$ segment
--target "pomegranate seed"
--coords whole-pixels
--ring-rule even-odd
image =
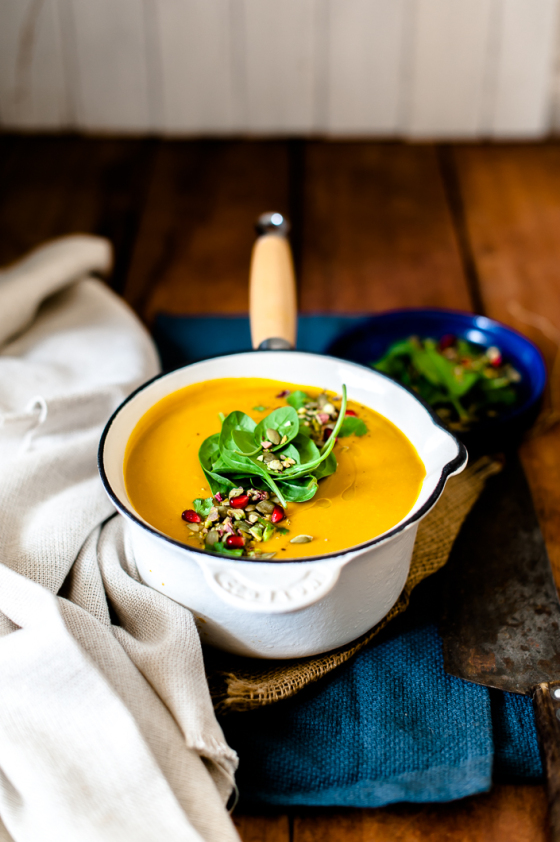
[[[439,349],[444,350],[454,345],[455,345],[456,339],[454,335],[448,334],[442,337],[439,342]]]
[[[232,508],[239,508],[244,509],[249,503],[249,495],[243,494],[230,500],[230,504]]]
[[[347,416],[357,417],[357,413],[351,409],[347,409],[345,413],[346,417]]]
[[[277,395],[276,394],[276,398],[284,398],[290,395],[290,391],[288,390],[283,390],[282,392]]]
[[[197,512],[193,510],[186,510],[182,512],[182,519],[187,522],[194,523],[200,523],[202,520],[201,516]]]
[[[226,539],[226,547],[237,548],[241,548],[245,546],[245,541],[243,537],[238,535],[229,535]]]
[[[276,505],[273,510],[271,514],[271,523],[279,523],[284,519],[285,515],[284,510],[280,506]]]

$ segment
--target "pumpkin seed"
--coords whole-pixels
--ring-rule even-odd
[[[311,542],[313,540],[313,536],[303,534],[301,535],[296,536],[290,540],[290,543],[298,544],[302,544]]]
[[[263,535],[263,541],[267,541],[271,538],[272,538],[275,532],[275,527],[271,524],[267,524],[267,525],[264,530]]]
[[[262,541],[262,528],[258,526],[255,526],[250,529],[250,533],[258,543]]]
[[[260,553],[254,554],[258,561],[259,560],[266,560],[274,558],[277,554],[274,552],[267,552],[265,553]]]
[[[263,514],[269,514],[273,512],[275,507],[274,503],[268,500],[261,500],[256,506],[257,511]]]
[[[283,467],[281,462],[277,459],[274,460],[269,462],[267,466],[269,471],[275,471],[279,472],[283,471]]]
[[[276,458],[275,454],[271,453],[265,453],[263,457],[264,462],[266,463],[270,463],[270,462],[275,460]]]
[[[242,487],[238,487],[233,489],[229,491],[228,496],[230,500],[233,498],[240,496],[244,493],[244,489]]]
[[[258,514],[254,513],[250,513],[247,518],[248,521],[253,524],[258,522],[259,518]]]
[[[208,546],[212,546],[220,540],[220,536],[217,530],[211,529],[206,536],[205,541]]]
[[[187,527],[193,532],[199,532],[202,527],[202,523],[196,523],[186,522]]]
[[[235,520],[241,520],[245,519],[245,514],[244,510],[240,509],[229,509],[227,513],[229,517],[233,518]]]
[[[249,524],[245,521],[242,521],[237,524],[236,525],[238,530],[245,533],[250,533],[250,528]]]
[[[267,438],[275,445],[279,445],[281,442],[281,437],[277,430],[270,428],[266,430]]]
[[[257,507],[253,504],[250,504],[245,507],[245,512],[251,512],[255,510],[256,508]]]

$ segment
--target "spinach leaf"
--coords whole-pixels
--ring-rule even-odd
[[[351,435],[362,436],[368,432],[368,428],[362,419],[352,416],[345,416],[345,417],[339,431],[338,436],[343,437]]]
[[[282,477],[285,480],[299,477],[312,472],[326,459],[331,452],[335,444],[337,436],[345,416],[347,401],[347,393],[346,386],[343,384],[342,389],[343,395],[340,413],[335,426],[331,435],[319,453],[318,457],[308,461],[304,461],[300,464],[284,470]]]
[[[286,500],[292,502],[304,502],[310,500],[315,494],[317,490],[317,478],[312,475],[307,475],[297,479],[292,479],[288,481],[279,480],[278,483]]]
[[[246,430],[236,428],[232,432],[232,439],[237,449],[237,453],[244,456],[252,456],[261,452],[261,447],[260,442],[255,443],[256,438],[255,434]]]
[[[225,468],[229,470],[222,462],[220,458],[219,441],[220,434],[214,434],[203,441],[198,453],[200,463],[211,490],[214,495],[219,492],[223,494],[227,495],[230,489],[237,487],[240,483],[233,481],[219,472]],[[231,472],[232,476],[239,476],[239,472]]]
[[[343,425],[347,401],[346,387],[342,386],[343,396],[339,417],[329,439],[320,450],[309,435],[309,430],[300,430],[297,412],[293,405],[276,409],[258,424],[244,412],[234,411],[223,419],[221,432],[208,437],[202,444],[199,451],[199,460],[213,494],[219,491],[226,494],[237,485],[253,485],[271,490],[285,508],[287,501],[300,502],[311,499],[316,494],[318,479],[328,476],[336,470],[337,462],[332,451],[338,434]],[[286,436],[286,441],[269,449],[277,453],[279,457],[294,459],[294,465],[279,472],[270,472],[264,462],[257,459],[261,452],[261,442],[267,439],[268,429],[274,429],[282,437]],[[201,516],[206,517],[212,503],[210,497],[208,501],[198,500]],[[289,396],[298,404],[307,402],[308,396],[302,392],[296,392]],[[354,423],[355,430],[361,428]]]
[[[337,460],[335,455],[332,451],[313,473],[313,476],[318,480],[322,479],[333,474],[337,469]]]
[[[312,399],[304,392],[300,390],[296,390],[296,391],[290,394],[286,399],[288,404],[296,410],[302,407]]]
[[[299,457],[298,464],[305,464],[315,460],[320,457],[320,452],[313,440],[300,432],[293,442],[293,444],[297,449],[299,453]]]
[[[297,413],[292,406],[278,408],[263,419],[257,426],[255,430],[255,437],[257,444],[267,440],[267,430],[270,429],[276,430],[281,437],[286,436],[287,440],[286,444],[297,436],[299,429],[299,419]],[[285,445],[277,445],[273,450]]]

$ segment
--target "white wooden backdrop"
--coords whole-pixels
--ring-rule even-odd
[[[79,129],[92,132],[137,133],[153,132],[173,136],[250,134],[257,135],[397,136],[415,138],[538,137],[560,126],[560,74],[556,66],[559,0],[0,0],[0,125],[29,130]]]

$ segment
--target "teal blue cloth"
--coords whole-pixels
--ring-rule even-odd
[[[442,573],[420,584],[406,613],[349,662],[293,698],[258,710],[224,717],[222,724],[229,742],[240,754],[238,781],[242,802],[248,805],[288,805],[375,807],[400,801],[431,802],[452,800],[488,790],[493,781],[536,781],[542,774],[531,703],[527,697],[492,691],[445,674],[437,624]],[[155,335],[166,368],[221,354],[250,348],[248,319],[239,317],[174,317],[162,315],[156,320]],[[338,334],[360,323],[364,317],[310,316],[299,318],[298,347],[302,350],[322,352]]]
[[[222,316],[218,317],[206,316],[187,317],[159,314],[155,320],[153,332],[165,369],[172,369],[190,362],[230,353],[246,351],[251,349],[250,331],[248,318],[244,316]],[[309,316],[303,315],[298,318],[298,350],[310,352],[324,353],[333,340],[344,332],[367,321],[367,316],[343,316],[333,315]]]

